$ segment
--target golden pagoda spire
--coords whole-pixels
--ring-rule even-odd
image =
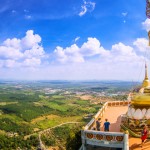
[[[149,42],[149,47],[150,45],[150,31],[148,32]]]
[[[143,82],[142,86],[144,87],[146,87],[150,86],[150,83],[148,77],[148,73],[147,64],[145,62],[145,80],[144,78]]]
[[[148,73],[147,68],[147,64],[145,62],[145,80],[148,80]]]

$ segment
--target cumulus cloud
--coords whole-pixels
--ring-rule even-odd
[[[150,19],[147,18],[143,23],[142,21],[142,25],[145,30],[148,31],[150,30]]]
[[[137,55],[136,51],[132,48],[134,47],[128,46],[126,45],[120,42],[120,43],[112,45],[112,49],[110,51],[111,61],[114,63],[119,63],[117,62],[121,63],[125,63],[128,64],[128,63],[130,64],[135,63],[142,60],[144,58],[142,57]]]
[[[35,34],[34,34],[33,30],[28,30],[26,33],[25,37],[24,37],[21,39],[14,38],[10,39],[6,39],[0,46],[0,54],[1,66],[8,67],[12,67],[12,66],[16,67],[17,66],[21,66],[25,64],[27,66],[31,67],[36,65],[40,65],[41,63],[41,59],[44,57],[45,53],[43,48],[40,43],[41,43],[41,38],[39,35]]]
[[[14,60],[8,59],[6,60],[0,60],[0,67],[13,68],[14,66],[15,64],[16,66],[16,61]]]
[[[144,52],[148,50],[150,50],[149,46],[148,45],[148,40],[145,38],[138,38],[133,42],[133,46],[134,44],[138,49],[140,52]]]
[[[64,75],[64,79],[68,78],[65,78],[65,74],[69,74],[72,78],[73,79],[77,78],[78,79],[95,79],[93,78],[100,79],[123,79],[127,80],[129,79],[138,80],[139,74],[141,67],[141,66],[145,60],[148,60],[148,55],[146,59],[145,56],[145,48],[147,48],[147,40],[143,38],[138,38],[134,41],[133,41],[132,45],[127,45],[121,42],[112,45],[112,47],[108,50],[101,46],[99,39],[89,37],[87,41],[82,44],[81,47],[75,44],[70,46],[70,47],[65,48],[61,47],[57,47],[55,50],[55,56],[56,60],[63,64],[66,64],[61,67],[57,62],[57,66],[59,66],[60,73],[62,78]],[[65,70],[64,72],[62,71]],[[137,78],[132,78],[135,77]]]
[[[58,48],[57,46],[54,52],[56,57],[57,57],[56,59],[60,62],[64,63],[71,62],[84,62],[84,58],[82,56],[79,51],[80,50],[78,46],[75,44],[71,45],[71,46],[64,49],[63,48],[58,46]]]
[[[105,50],[104,49],[101,45],[99,40],[98,39],[89,37],[87,42],[83,43],[82,47],[81,45],[80,53],[84,56],[94,56],[99,54],[100,55],[105,55],[109,54],[109,51]]]
[[[37,46],[41,41],[41,37],[38,35],[33,33],[33,30],[30,30],[26,32],[26,36],[24,38],[23,37],[21,41],[22,49],[29,49],[33,47],[33,46]]]
[[[133,46],[129,46],[122,43],[121,42],[113,45],[111,49],[107,50],[101,46],[101,44],[99,40],[95,38],[90,38],[92,37],[88,38],[87,42],[85,42],[79,47],[75,44],[74,44],[67,48],[57,47],[54,52],[57,60],[58,61],[62,63],[66,63],[66,64],[71,62],[73,63],[77,62],[79,63],[89,61],[89,59],[92,59],[92,61],[96,60],[105,62],[114,63],[122,62],[126,63],[126,62],[130,63],[134,61],[138,61],[142,59],[143,59],[144,53],[141,53],[141,55],[138,55],[138,51],[144,52],[143,51],[145,50],[146,46],[145,43],[146,45],[147,40],[140,38],[133,42]],[[135,46],[136,48],[133,47]]]
[[[80,10],[79,16],[83,16],[84,15],[88,12],[92,12],[95,8],[96,3],[89,1],[88,2],[84,0],[83,2],[85,3],[81,6],[81,12]]]
[[[102,48],[99,41],[95,38],[88,38],[87,42],[83,43],[84,44],[80,47],[79,47],[75,44],[74,44],[69,47],[63,49],[62,47],[56,47],[55,51],[54,52],[58,61],[65,63],[70,62],[83,62],[85,61],[85,57],[91,57],[97,55],[109,55],[109,51],[104,50],[103,46]]]
[[[2,43],[0,45],[0,65],[1,69],[0,76],[6,77],[10,76],[14,78],[19,77],[17,78],[34,79],[95,79],[121,79],[128,80],[136,76],[139,72],[139,67],[141,70],[141,65],[144,60],[145,52],[149,48],[147,39],[143,38],[139,38],[135,39],[131,45],[126,45],[125,43],[119,42],[114,44],[108,49],[102,46],[100,40],[96,38],[92,37],[87,38],[87,41],[83,42],[80,46],[76,44],[71,45],[67,47],[58,46],[51,52],[47,54],[41,44],[42,39],[38,34],[34,34],[33,30],[29,30],[23,38],[17,38],[7,39]],[[49,59],[48,55],[52,55],[52,59]],[[10,75],[3,76],[8,73]]]
[[[26,59],[24,60],[23,65],[28,67],[29,65],[29,67],[32,66],[33,67],[41,64],[41,60],[38,58],[36,58],[32,57],[34,58]]]

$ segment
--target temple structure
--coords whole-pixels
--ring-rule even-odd
[[[140,140],[141,135],[141,131],[146,124],[149,128],[150,126],[150,82],[148,78],[148,71],[147,64],[145,64],[145,77],[142,84],[134,89],[129,95],[129,97],[127,101],[110,101],[106,102],[103,106],[94,117],[83,129],[81,133],[82,143],[80,150],[134,150],[140,150],[141,138]],[[104,123],[106,117],[111,124],[110,127],[110,132],[104,132],[103,126],[101,128],[100,132],[92,129],[94,129],[96,125],[96,120],[99,118],[103,119],[101,125],[105,124]],[[144,150],[150,150],[150,142],[148,139],[144,145]]]
[[[128,109],[127,115],[127,119],[125,125],[127,125],[133,131],[138,133],[145,125],[150,126],[150,82],[148,78],[148,73],[147,66],[145,63],[145,77],[141,86],[134,90],[132,94],[130,95],[131,97],[131,103]]]

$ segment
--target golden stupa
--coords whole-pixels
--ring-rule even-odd
[[[145,125],[150,126],[150,82],[148,78],[148,73],[147,64],[145,64],[145,77],[141,86],[137,88],[136,87],[130,95],[130,104],[128,108],[128,110],[126,114],[126,118],[125,125],[127,125],[127,127],[135,133],[140,131]]]
[[[142,85],[135,93],[134,91],[131,97],[131,105],[135,106],[136,107],[140,107],[138,108],[143,107],[149,107],[150,105],[150,82],[148,78],[148,75],[147,64],[145,64],[145,77],[143,81]]]

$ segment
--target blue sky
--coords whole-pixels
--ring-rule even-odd
[[[150,21],[146,19],[145,12],[146,2],[142,0],[91,0],[9,0],[0,0],[0,63],[1,70],[0,77],[2,79],[41,79],[54,80],[58,79],[63,80],[78,80],[89,79],[104,80],[111,79],[128,80],[138,80],[138,75],[135,78],[134,74],[138,74],[146,58],[148,62],[149,56],[145,57],[145,52],[149,49],[146,43],[147,42],[147,31],[150,27]],[[143,74],[141,76],[142,79]]]

